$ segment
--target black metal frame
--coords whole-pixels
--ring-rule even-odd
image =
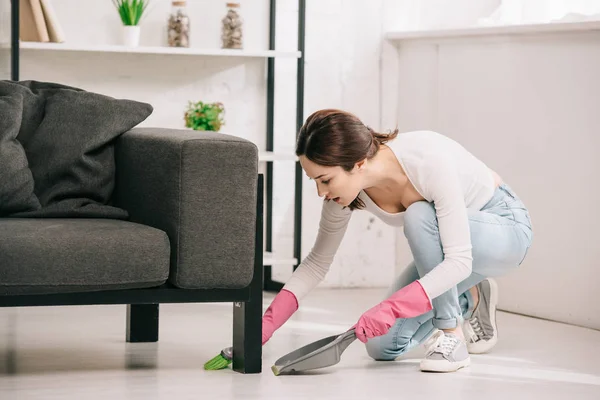
[[[274,151],[274,114],[275,80],[275,58],[267,58],[267,120],[266,151]],[[266,219],[265,250],[269,252],[272,251],[273,199],[273,162],[267,162],[266,167]],[[269,50],[275,50],[276,24],[276,0],[270,0],[269,37]],[[272,265],[265,265],[264,270],[264,290],[269,291],[279,291],[283,287],[283,283],[272,280]]]
[[[15,81],[19,80],[19,20],[20,9],[19,0],[11,0],[11,80]]]
[[[305,49],[305,32],[306,0],[299,0],[298,23],[298,49],[300,53],[297,64],[296,134],[298,133],[303,123],[304,103],[304,71]],[[294,246],[294,256],[298,263],[292,267],[295,271],[301,259],[302,186],[302,170],[300,164],[296,161],[295,170]],[[269,57],[267,67],[267,136],[266,151],[274,151],[274,123],[275,59]],[[266,251],[272,251],[272,219],[273,209],[272,205],[273,195],[273,162],[268,162],[266,168]],[[269,39],[269,50],[275,50],[276,24],[276,0],[270,0]],[[285,284],[272,280],[272,265],[265,265],[264,276],[264,290],[278,292]]]
[[[304,77],[305,55],[305,31],[306,9],[306,0],[299,0],[298,27],[298,49],[301,53],[301,57],[297,61],[297,103],[296,128],[297,136],[304,121]],[[302,212],[302,182],[303,177],[300,163],[296,161],[295,176],[295,206],[294,224],[295,228],[294,245],[294,257],[299,261],[293,268],[295,271],[301,260],[301,234]]]
[[[264,191],[263,174],[258,174],[254,263],[252,280],[249,286],[241,289],[181,289],[169,284],[156,288],[136,289],[91,292],[32,295],[10,295],[0,296],[0,307],[45,306],[88,305],[127,304],[127,327],[126,338],[128,342],[156,342],[158,338],[159,303],[233,302],[233,369],[238,372],[247,373],[260,373],[262,369],[262,309],[263,305],[262,286],[263,262],[263,221]]]

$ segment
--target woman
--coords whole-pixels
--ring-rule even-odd
[[[498,175],[456,142],[440,134],[428,131],[382,134],[374,132],[353,115],[339,110],[320,110],[311,115],[299,132],[296,153],[305,172],[316,183],[319,196],[324,198],[319,231],[314,247],[270,305],[263,317],[263,345],[298,308],[298,302],[324,278],[343,237],[352,213],[357,210],[367,210],[391,226],[402,226],[414,259],[392,286],[385,300],[365,312],[354,326],[358,339],[365,343],[368,354],[376,360],[393,360],[420,343],[431,342],[420,368],[425,371],[455,371],[470,364],[469,354],[489,351],[496,344],[495,308],[497,301],[497,286],[490,277],[505,274],[521,264],[531,244],[532,230],[528,211],[520,200]]]

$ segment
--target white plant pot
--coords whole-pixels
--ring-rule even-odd
[[[124,45],[128,47],[136,47],[139,45],[140,33],[140,26],[123,26],[123,35]]]

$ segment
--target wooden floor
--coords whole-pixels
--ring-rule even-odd
[[[232,304],[193,304],[161,306],[160,342],[153,344],[129,344],[125,342],[125,306],[52,307],[0,309],[0,400],[59,399],[111,399],[345,399],[492,399],[600,399],[600,332],[581,328],[503,313],[498,313],[500,342],[490,355],[472,356],[472,366],[454,374],[428,374],[418,371],[418,361],[424,350],[419,349],[395,362],[376,362],[369,359],[361,343],[357,341],[350,346],[337,366],[298,376],[274,376],[269,369],[277,358],[305,344],[323,337],[342,332],[355,323],[361,312],[371,307],[382,295],[382,290],[316,290],[307,299],[301,310],[280,330],[264,348],[263,374],[244,375],[228,370],[206,372],[202,367],[204,362],[230,344]],[[273,296],[265,294],[265,307]]]

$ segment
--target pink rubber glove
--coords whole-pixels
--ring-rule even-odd
[[[362,342],[367,343],[368,339],[386,334],[395,323],[397,318],[408,318],[421,315],[431,310],[432,306],[428,296],[421,285],[418,281],[414,282],[396,292],[387,299],[365,312],[354,326],[357,338]]]
[[[282,289],[275,297],[263,316],[262,321],[262,346],[270,339],[274,332],[282,326],[298,308],[298,302],[296,296],[288,290]]]

